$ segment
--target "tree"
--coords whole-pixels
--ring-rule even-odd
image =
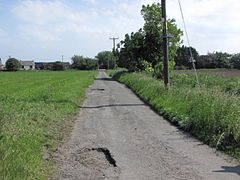
[[[71,58],[72,60],[72,67],[73,69],[84,70],[92,70],[97,68],[97,62],[96,60],[91,58],[85,57],[79,55],[75,55]]]
[[[196,68],[200,69],[204,68],[205,69],[211,69],[216,68],[216,64],[214,62],[213,57],[208,54],[206,55],[200,55],[196,62]]]
[[[18,71],[20,69],[21,65],[19,61],[17,59],[13,58],[9,58],[6,62],[6,69],[9,71]]]
[[[111,69],[115,68],[116,62],[116,58],[113,53],[114,52],[108,51],[101,51],[103,52],[99,52],[96,57],[96,58],[98,61],[99,67],[102,68],[107,69]]]
[[[231,61],[230,63],[231,56],[232,55],[225,52],[215,52],[213,53],[209,53],[210,57],[211,55],[214,62],[216,68],[230,68],[231,66]]]
[[[145,70],[144,61],[143,56],[144,58],[144,35],[142,29],[135,33],[133,32],[132,31],[131,35],[126,34],[125,36],[125,40],[121,41],[119,45],[116,53],[118,58],[118,62],[117,62],[119,67],[124,67],[130,70],[131,71],[138,71]],[[120,45],[124,45],[121,47],[120,49]]]
[[[52,66],[52,70],[57,71],[61,71],[65,69],[64,66],[65,65],[61,62],[59,61],[55,61],[57,62],[54,62]]]
[[[178,68],[186,68],[191,69],[192,67],[191,57],[190,54],[189,47],[183,46],[182,46],[177,49],[176,55],[174,61],[175,59],[175,67]],[[197,62],[199,55],[196,49],[192,47],[190,47],[191,49],[192,54],[195,61],[196,60]]]
[[[143,5],[142,8],[141,13],[144,19],[145,23],[143,28],[145,36],[144,39],[144,59],[152,64],[153,67],[162,61],[163,55],[163,39],[162,30],[163,32],[162,14],[161,5],[158,3],[154,3],[151,5],[146,5],[148,6]],[[173,37],[169,39],[169,59],[172,60],[174,59],[176,52],[178,46],[180,45],[181,41],[182,32],[177,26],[174,19],[168,19],[167,22],[168,30],[168,34],[172,36]]]
[[[233,68],[240,69],[240,53],[239,53],[237,54],[236,54],[232,56],[230,62],[231,60],[231,65]]]
[[[86,65],[86,69],[89,70],[93,70],[97,69],[97,60],[95,59],[89,58],[85,58]]]
[[[120,67],[124,67],[132,71],[144,70],[146,62],[151,64],[153,68],[161,62],[162,62],[163,56],[162,48],[163,44],[163,38],[162,33],[163,27],[162,20],[161,5],[158,3],[153,3],[152,5],[142,6],[141,13],[144,19],[145,23],[142,30],[141,28],[138,32],[132,32],[130,35],[128,34],[125,35],[125,39],[118,44],[116,53],[118,58],[118,64]],[[174,59],[177,48],[181,41],[182,30],[178,29],[174,19],[169,19],[167,23],[168,25],[168,32],[174,37],[169,40],[169,45],[170,60]]]
[[[205,68],[209,69],[222,68],[231,68],[231,56],[233,55],[226,53],[218,52],[215,52],[211,53],[206,54],[208,55],[203,55],[199,56],[199,57],[196,63],[197,68]]]

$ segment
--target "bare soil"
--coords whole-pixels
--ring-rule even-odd
[[[170,124],[160,116],[154,112],[127,88],[123,85],[111,80],[104,71],[100,71],[99,75],[95,82],[89,89],[87,94],[87,98],[82,106],[69,140],[61,147],[57,153],[57,157],[58,169],[53,179],[70,180],[104,179],[109,180],[117,179],[122,180],[152,180],[156,179],[169,180],[240,180],[240,164],[227,156],[215,151],[187,134],[182,132]]]

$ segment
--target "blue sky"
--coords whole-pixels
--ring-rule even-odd
[[[63,54],[65,61],[70,61],[70,58],[75,54],[93,57],[100,51],[105,50],[111,50],[113,44],[109,39],[110,36],[116,36],[122,39],[126,33],[136,31],[143,26],[143,21],[140,12],[142,4],[146,4],[161,1],[151,0],[0,0],[0,57],[5,61],[9,56],[24,60],[47,61],[53,61],[60,60]],[[183,7],[191,43],[202,55],[214,51],[226,51],[232,53],[240,52],[240,37],[238,33],[240,32],[240,4],[238,0],[182,0]],[[179,27],[182,28],[182,23],[177,0],[167,0],[168,18],[175,18]],[[227,12],[224,10],[227,6]]]

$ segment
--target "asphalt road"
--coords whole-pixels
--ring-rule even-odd
[[[87,93],[87,98],[82,106],[69,140],[59,150],[57,157],[58,167],[59,167],[54,179],[79,180],[97,179],[98,180],[104,179],[108,180],[112,179],[127,180],[151,180],[155,179],[168,180],[240,180],[240,168],[239,163],[220,153],[215,151],[187,134],[180,131],[154,112],[126,87],[108,78],[104,71],[100,71],[99,75],[95,82],[89,89]]]

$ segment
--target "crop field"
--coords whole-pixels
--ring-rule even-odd
[[[234,69],[236,70],[232,69],[227,70],[229,69],[201,69],[196,71],[201,75],[205,74],[203,75],[210,75],[222,77],[240,77],[240,70]],[[179,73],[191,74],[194,72],[191,70],[177,70],[174,72]]]
[[[234,94],[240,94],[240,70],[227,70],[216,69],[212,70],[200,70],[196,71],[198,72],[199,83],[201,87],[210,88],[217,88],[222,90],[223,91]],[[181,71],[183,70],[174,71],[171,75],[171,80],[173,85],[179,87],[195,87],[196,85],[196,78],[193,71],[191,70],[187,70]]]
[[[199,72],[199,78],[200,86],[197,85],[195,77],[192,71],[176,71],[171,74],[171,82],[172,84],[170,90],[166,90],[162,81],[155,79],[148,74],[144,73],[138,73],[118,72],[113,75],[113,78],[125,84],[129,87],[158,112],[171,122],[178,125],[182,129],[191,133],[204,142],[215,148],[222,150],[240,159],[240,79],[240,71],[228,71],[204,70]]]
[[[97,71],[67,71],[65,72],[26,72],[0,73],[0,179],[17,179],[46,179],[53,166],[53,162],[51,157],[59,142],[62,141],[64,129],[68,127],[71,120],[78,110],[84,98],[86,89],[93,81]]]

